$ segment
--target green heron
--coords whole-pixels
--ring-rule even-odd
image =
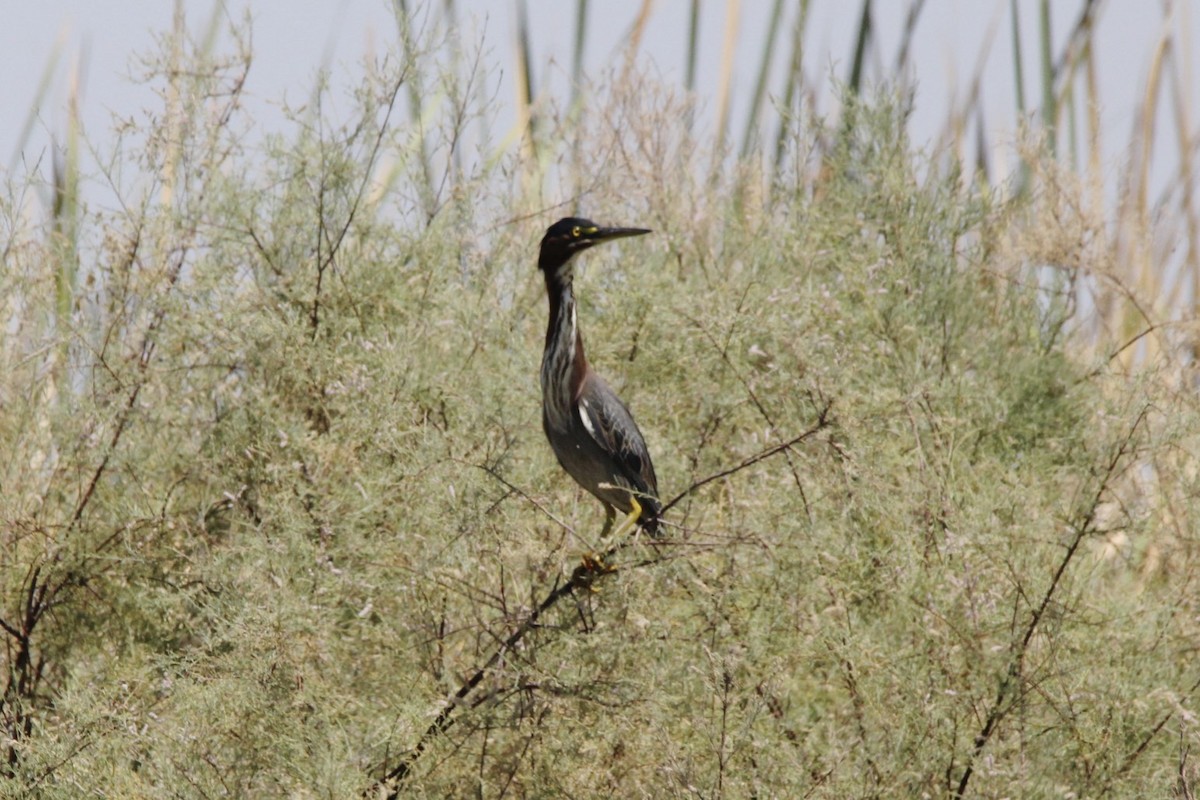
[[[617,510],[628,516],[620,527],[622,534],[637,524],[656,536],[661,509],[655,473],[645,441],[626,405],[588,363],[577,324],[573,282],[573,260],[577,254],[601,242],[649,233],[647,229],[599,226],[587,219],[563,218],[548,229],[540,245],[539,268],[544,275],[549,304],[549,319],[541,368],[544,431],[560,464],[580,485],[600,500],[607,512],[602,537],[611,531]]]

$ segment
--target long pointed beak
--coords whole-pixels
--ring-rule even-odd
[[[600,227],[591,232],[585,232],[586,237],[590,240],[596,243],[621,238],[644,235],[650,233],[652,230],[639,228],[625,227]]]

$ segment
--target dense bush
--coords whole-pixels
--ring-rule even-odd
[[[106,187],[116,202],[37,224],[14,186],[4,196],[3,326],[0,611],[5,638],[3,794],[60,797],[358,796],[390,773],[407,797],[826,797],[1190,795],[1195,693],[1194,406],[1157,376],[1132,381],[1070,346],[1075,307],[1047,269],[1073,270],[1090,247],[1044,221],[1070,213],[1069,196],[1035,190],[1018,203],[970,189],[910,148],[887,98],[858,107],[853,130],[813,128],[791,144],[796,170],[763,178],[749,162],[708,174],[712,155],[667,124],[681,105],[635,77],[595,96],[590,117],[556,122],[530,157],[455,152],[471,116],[463,77],[427,54],[373,71],[353,94],[359,111],[343,126],[303,109],[284,133],[255,136],[237,101],[248,60],[194,53],[160,66],[164,108],[127,126]],[[552,185],[588,186],[569,200],[595,219],[654,227],[656,235],[586,255],[577,284],[589,357],[630,402],[648,438],[670,508],[665,540],[615,543],[615,573],[586,584],[575,567],[602,524],[601,508],[561,473],[541,436],[537,370],[546,311],[533,255],[542,229],[564,211],[541,197]],[[392,107],[412,81],[438,77],[452,103],[422,140]],[[1064,260],[1048,266],[1028,255],[1053,251]],[[556,167],[579,151],[605,156]]]

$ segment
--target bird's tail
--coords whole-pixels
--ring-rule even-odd
[[[662,533],[659,528],[659,521],[662,510],[661,504],[656,498],[648,497],[638,499],[642,508],[642,513],[638,519],[638,525],[653,537],[660,537]]]

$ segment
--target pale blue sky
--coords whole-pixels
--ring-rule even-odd
[[[0,168],[45,160],[51,138],[65,130],[65,103],[76,64],[81,78],[81,112],[88,138],[103,150],[113,112],[127,116],[157,103],[147,88],[129,82],[137,68],[132,54],[152,49],[153,33],[170,29],[174,4],[165,0],[111,3],[80,0],[50,0],[38,3],[7,2],[0,40],[0,107],[7,109],[0,127]],[[281,96],[300,103],[309,93],[314,72],[328,55],[337,80],[352,75],[362,54],[395,47],[395,25],[386,1],[227,0],[226,14],[237,21],[248,6],[253,18],[254,63],[247,88],[250,115],[268,129]],[[915,35],[914,59],[919,87],[912,129],[918,141],[938,135],[950,98],[963,99],[968,75],[972,75],[991,28],[996,27],[983,89],[991,141],[1008,142],[1014,113],[1009,0],[928,0]],[[1103,4],[1096,39],[1103,96],[1104,145],[1111,171],[1119,165],[1134,122],[1135,103],[1142,95],[1162,17],[1157,4],[1141,0],[1111,0]],[[538,85],[564,98],[568,92],[576,5],[568,0],[527,0]],[[484,37],[498,67],[500,130],[511,112],[516,0],[455,0],[462,37]],[[813,0],[804,69],[811,75],[846,77],[859,4]],[[690,0],[657,0],[641,50],[647,67],[667,82],[682,84]],[[741,0],[739,7],[731,135],[739,139],[772,3],[767,0]],[[594,0],[590,3],[586,63],[589,74],[598,75],[622,48],[642,0]],[[711,124],[728,0],[702,0],[701,53],[697,86],[706,115],[700,118]],[[1036,103],[1038,1],[1019,0],[1024,43],[1028,103]],[[889,59],[894,56],[908,2],[883,0],[875,3],[876,32]],[[788,2],[771,87],[777,93],[783,85],[783,58],[798,2]],[[1066,37],[1082,2],[1054,0],[1054,32],[1060,42]],[[213,0],[185,0],[184,7],[193,29],[199,29],[212,13]],[[1183,1],[1177,19],[1197,45],[1200,10]],[[22,130],[38,94],[39,79],[50,64],[49,87],[23,141]],[[1172,160],[1174,145],[1160,138],[1161,160]],[[1199,53],[1189,52],[1194,89]],[[1171,175],[1174,163],[1163,163],[1155,171]]]

